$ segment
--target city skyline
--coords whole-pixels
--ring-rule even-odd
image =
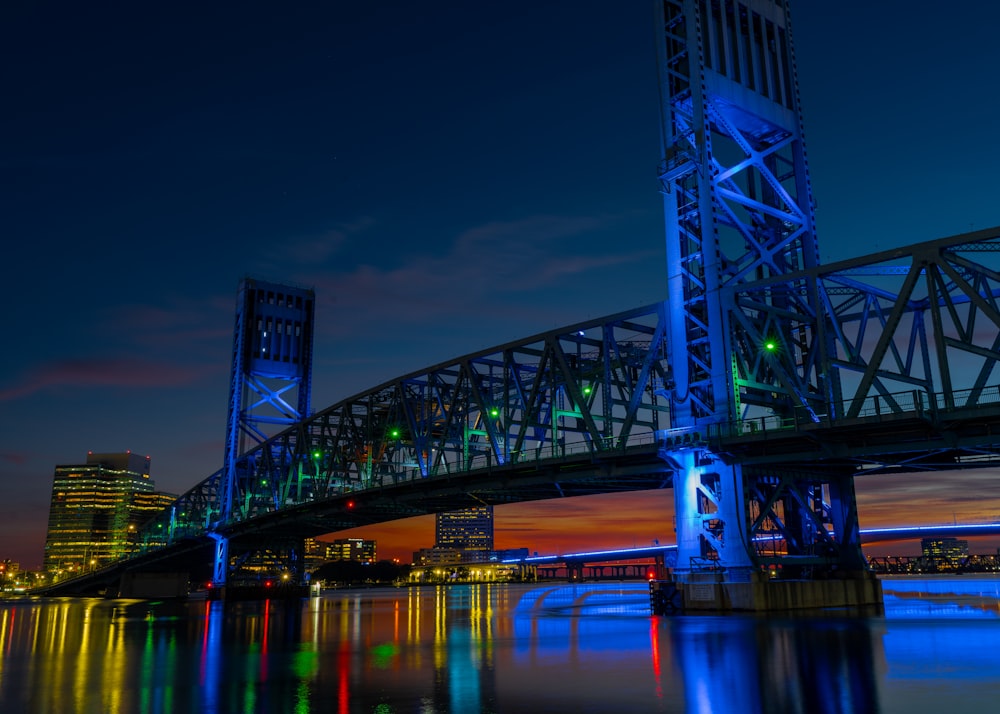
[[[654,170],[660,158],[652,13],[646,2],[608,9],[603,3],[512,3],[502,9],[389,2],[375,10],[359,2],[316,11],[204,10],[195,24],[186,12],[131,9],[110,17],[95,9],[25,7],[9,11],[3,80],[16,111],[0,120],[12,141],[0,151],[7,208],[0,219],[13,256],[3,271],[18,349],[5,351],[0,389],[0,545],[26,568],[40,564],[53,468],[84,453],[135,450],[150,455],[159,487],[181,493],[222,465],[235,291],[242,275],[315,287],[318,301],[313,403],[316,410],[393,377],[465,353],[664,298],[663,228]],[[1000,8],[959,7],[942,17],[929,2],[793,4],[796,51],[821,251],[826,262],[1000,223],[992,198],[990,169],[1000,158],[990,119],[998,101],[985,92],[1000,52],[988,38]],[[499,507],[496,519],[497,548],[567,549],[600,541],[611,547],[672,538],[672,494],[664,492]],[[862,526],[1000,513],[1000,487],[991,471],[946,476],[899,476],[858,481]],[[433,516],[364,529],[388,558],[432,543]],[[855,44],[836,45],[829,26],[850,26]]]

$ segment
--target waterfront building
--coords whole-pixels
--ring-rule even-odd
[[[434,547],[416,551],[413,556],[413,566],[410,572],[409,581],[415,583],[456,582],[486,582],[534,579],[534,569],[525,567],[523,562],[529,555],[528,548],[483,551],[443,548]]]
[[[340,538],[326,545],[326,561],[342,561],[349,560],[373,565],[377,560],[377,541],[358,538]]]
[[[969,556],[969,548],[968,541],[950,537],[945,538],[923,538],[921,541],[921,552],[923,557],[939,560],[954,560],[963,558]]]
[[[176,496],[155,491],[155,482],[150,477],[150,457],[129,453],[89,453],[85,464],[57,465],[54,472],[48,527],[43,560],[43,569],[48,572],[88,570],[100,567],[132,554],[137,547],[136,533],[143,524],[173,502]]]
[[[492,551],[494,540],[494,520],[493,507],[483,505],[451,512],[437,513],[435,523],[435,548],[486,551]]]
[[[304,567],[307,572],[314,570],[325,562],[326,549],[330,543],[310,537],[306,537],[303,542]]]
[[[12,588],[12,584],[17,581],[20,569],[19,563],[7,559],[0,562],[0,592],[7,592]]]
[[[518,567],[503,565],[501,561],[527,558],[528,552],[527,548],[498,551],[494,550],[494,508],[486,505],[437,514],[435,522],[435,545],[430,548],[424,548],[414,552],[411,580],[417,582],[453,580],[503,580],[513,578],[518,572]]]
[[[441,548],[436,546],[432,548],[426,548],[413,552],[413,566],[434,566],[468,564],[491,563],[506,561],[518,561],[526,559],[529,553],[527,548],[482,551],[478,550],[468,550],[457,548]]]

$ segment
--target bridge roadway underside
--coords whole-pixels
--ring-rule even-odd
[[[729,463],[738,463],[753,470],[795,470],[821,472],[851,473],[855,475],[941,471],[1000,466],[1000,404],[963,409],[959,408],[918,414],[912,412],[845,419],[834,422],[799,423],[790,428],[744,434],[710,437],[707,446]]]
[[[225,532],[234,548],[264,546],[271,543],[316,536],[357,527],[484,504],[495,505],[569,497],[669,488],[673,477],[655,442],[622,450],[571,454],[564,457],[507,465],[496,465],[476,471],[443,475],[350,492],[331,498],[289,506],[228,527]],[[820,423],[798,423],[791,427],[736,436],[708,436],[705,445],[726,460],[741,463],[746,473],[772,473],[807,479],[824,473],[883,474],[943,471],[1000,465],[1000,406],[922,414],[885,415]],[[89,595],[115,592],[122,575],[127,572],[188,572],[193,583],[211,578],[214,542],[204,537],[183,539],[167,547],[103,569],[95,573],[51,586],[39,595]]]
[[[599,454],[579,453],[537,461],[491,467],[469,472],[449,474],[345,493],[329,499],[310,501],[267,513],[248,521],[235,523],[223,531],[229,537],[231,551],[259,547],[405,518],[455,510],[485,504],[494,505],[570,497],[668,488],[672,483],[672,475],[654,443]],[[110,566],[89,575],[50,586],[37,594],[53,596],[115,594],[123,573],[189,572],[191,582],[207,581],[211,576],[215,542],[206,536],[181,539],[165,548]]]

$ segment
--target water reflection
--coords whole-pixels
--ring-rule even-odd
[[[0,711],[47,712],[373,712],[453,712],[607,711],[820,713],[917,711],[959,677],[964,697],[986,701],[1000,683],[1000,621],[986,591],[959,595],[888,587],[886,618],[652,617],[645,584],[515,586],[494,584],[331,593],[305,602],[236,603],[64,600],[0,604]],[[920,699],[906,693],[916,685],[922,688]],[[973,711],[952,703],[950,712]]]
[[[882,659],[880,639],[869,621],[864,619],[824,620],[800,619],[780,621],[746,617],[720,618],[679,618],[671,629],[672,642],[683,676],[687,710],[694,712],[758,711],[779,714],[823,714],[879,712],[879,694],[875,663]]]

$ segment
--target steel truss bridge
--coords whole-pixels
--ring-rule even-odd
[[[215,581],[261,551],[299,552],[306,536],[420,514],[546,498],[673,487],[680,581],[692,583],[704,572],[723,572],[726,593],[740,589],[757,599],[755,575],[774,565],[804,581],[863,571],[854,477],[996,466],[1000,434],[1000,259],[1000,228],[975,232],[820,266],[787,0],[657,0],[655,13],[661,109],[662,160],[657,171],[664,203],[667,267],[663,302],[478,352],[396,379],[312,414],[308,400],[309,370],[296,358],[311,349],[310,295],[256,298],[265,318],[248,327],[238,313],[234,374],[274,376],[280,354],[299,389],[298,408],[261,380],[233,380],[225,468],[198,484],[142,534],[143,560],[215,542]],[[248,418],[248,386],[256,400],[280,407],[275,421]],[[269,439],[259,426],[292,424]]]
[[[788,286],[768,279],[741,287],[738,362],[746,367],[744,380],[776,380],[804,398],[791,406],[777,394],[741,419],[713,424],[704,430],[674,426],[665,384],[670,378],[665,302],[544,333],[411,373],[332,405],[276,435],[239,458],[236,509],[222,532],[248,552],[277,547],[307,537],[396,519],[472,506],[671,487],[677,451],[707,449],[754,475],[758,487],[745,539],[758,564],[768,565],[796,544],[800,560],[817,567],[836,561],[844,528],[857,528],[857,511],[848,514],[854,523],[836,523],[827,505],[830,474],[867,475],[933,472],[1000,466],[1000,306],[1000,227],[924,243],[804,271],[794,277],[822,306],[827,339],[810,339],[793,327],[815,318],[781,310],[783,324],[793,326],[778,351],[763,346],[777,318],[759,296]],[[173,559],[197,551],[211,560],[208,534],[218,514],[223,471],[198,483],[141,532],[142,554],[117,569]],[[808,397],[810,385],[796,365],[825,363],[840,376],[842,399],[828,405]],[[791,527],[784,521],[784,498],[800,499],[810,522]]]

